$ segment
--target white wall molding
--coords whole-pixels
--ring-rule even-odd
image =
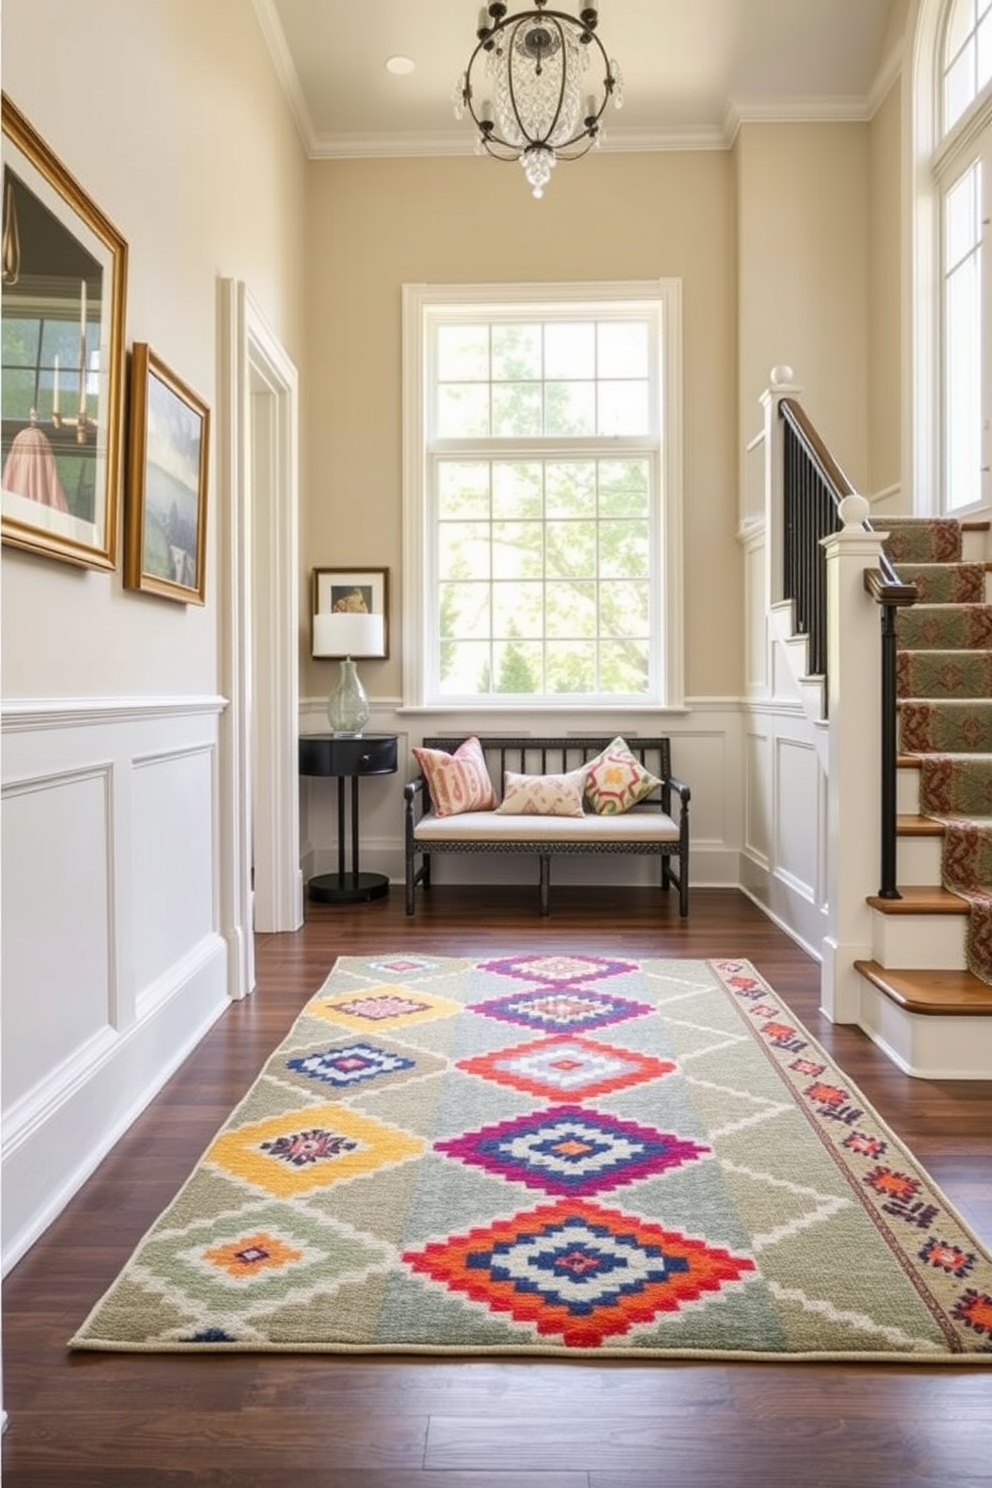
[[[175,969],[152,1014],[109,1043],[104,1036],[63,1070],[54,1073],[17,1107],[15,1123],[5,1116],[2,1155],[3,1189],[3,1275],[7,1274],[55,1218],[228,1007],[225,986],[226,946],[216,935]]]
[[[4,962],[2,987],[5,1070],[2,1119],[3,1265],[8,1268],[40,1234],[227,1005],[227,947],[217,928],[217,734],[227,706],[220,695],[178,697],[9,699],[5,707],[2,761]]]
[[[0,725],[5,735],[37,729],[44,730],[147,722],[159,719],[218,715],[227,707],[227,699],[218,695],[200,695],[178,696],[169,695],[160,697],[62,698],[3,698]]]

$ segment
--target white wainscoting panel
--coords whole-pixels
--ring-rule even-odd
[[[214,904],[214,778],[215,750],[211,743],[140,758],[134,764],[131,850],[135,981],[139,990],[151,987],[194,946],[216,928]]]
[[[776,741],[777,758],[775,772],[775,872],[787,879],[793,889],[811,902],[815,900],[818,834],[815,830],[819,806],[818,761],[815,747],[803,741],[781,736]],[[797,810],[797,803],[810,802],[811,811]]]
[[[216,758],[220,697],[5,700],[3,707],[3,961],[2,1262],[6,1272],[50,1223],[227,1005],[227,945],[218,927]]]
[[[18,1103],[54,1068],[64,1065],[80,1049],[116,1025],[116,979],[112,956],[113,924],[111,768],[106,763],[89,769],[37,777],[3,789],[2,877],[3,891],[3,1095],[6,1109]],[[17,999],[6,994],[24,970],[30,995]],[[60,849],[63,832],[78,851]]]
[[[749,727],[745,737],[745,808],[744,841],[745,850],[766,870],[771,862],[770,826],[772,821],[771,800],[770,738],[768,732]]]
[[[815,726],[800,708],[769,701],[745,706],[746,765],[746,802],[745,841],[741,857],[740,886],[778,924],[818,959],[827,927],[824,897],[825,782],[814,735]]]

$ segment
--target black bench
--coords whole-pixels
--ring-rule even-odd
[[[534,853],[539,859],[541,915],[549,914],[551,856],[581,854],[639,854],[660,858],[662,890],[674,884],[678,891],[680,916],[688,915],[689,817],[690,788],[672,775],[669,737],[630,735],[625,740],[634,757],[661,782],[645,800],[620,815],[601,815],[587,810],[582,817],[505,815],[489,810],[439,818],[433,813],[428,784],[423,774],[405,784],[405,874],[406,914],[414,915],[416,886],[429,890],[432,856],[436,853]],[[561,737],[479,735],[498,801],[502,796],[505,771],[521,774],[564,774],[590,761],[613,742],[612,737],[572,736]],[[454,753],[466,735],[424,737],[422,747]]]

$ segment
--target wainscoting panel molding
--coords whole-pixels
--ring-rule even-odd
[[[3,707],[3,1109],[2,1113],[3,1269],[5,1273],[42,1232],[227,1005],[227,949],[218,923],[216,763],[218,720],[225,701],[214,697],[5,700]]]

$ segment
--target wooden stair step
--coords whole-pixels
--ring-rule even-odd
[[[914,914],[941,915],[969,915],[970,909],[968,901],[957,894],[943,888],[928,885],[900,886],[898,891],[902,897],[898,899],[888,899],[873,894],[866,899],[869,906],[884,914],[896,916]]]
[[[911,814],[898,814],[896,824],[897,836],[929,836],[940,837],[944,836],[944,827],[942,822],[931,817]]]
[[[941,1016],[992,1016],[992,987],[965,970],[921,970],[885,968],[873,960],[855,960],[855,969],[887,997],[906,1011],[915,1014]]]

